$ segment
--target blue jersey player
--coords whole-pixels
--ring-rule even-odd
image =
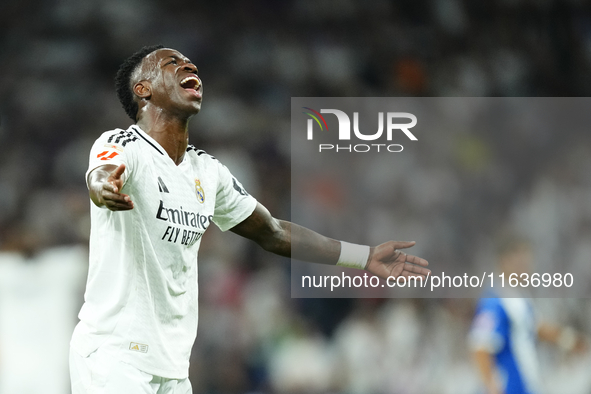
[[[582,349],[585,345],[585,340],[572,329],[556,327],[548,324],[537,324],[531,301],[518,292],[518,288],[504,287],[499,292],[488,290],[478,302],[470,334],[470,344],[486,390],[486,394],[539,394],[541,385],[536,350],[536,340],[540,339],[555,343],[565,350],[569,351]],[[521,241],[511,241],[502,248],[499,258],[499,268],[507,276],[513,273],[518,274],[528,272],[532,259],[532,250],[528,243]]]
[[[470,341],[476,357],[477,362],[489,394],[538,394],[539,380],[535,343],[537,334],[533,311],[529,300],[522,298],[500,298],[495,294],[491,292],[479,301],[476,311],[476,315],[470,335]]]

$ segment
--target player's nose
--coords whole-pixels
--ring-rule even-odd
[[[197,72],[197,67],[192,63],[188,62],[184,64],[183,69],[183,70],[188,72],[195,73]]]

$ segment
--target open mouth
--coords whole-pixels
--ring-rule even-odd
[[[188,90],[198,91],[200,87],[201,83],[199,79],[195,76],[188,76],[181,80],[180,85],[183,89]]]

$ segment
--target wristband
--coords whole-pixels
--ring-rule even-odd
[[[340,255],[338,261],[335,265],[346,267],[360,269],[365,269],[367,264],[370,251],[370,247],[366,245],[359,245],[341,241],[341,248]]]

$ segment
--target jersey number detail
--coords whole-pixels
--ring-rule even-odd
[[[109,160],[117,156],[120,153],[114,152],[113,152],[108,156],[104,156],[110,151],[105,151],[97,155],[97,158],[99,158],[102,160]]]

